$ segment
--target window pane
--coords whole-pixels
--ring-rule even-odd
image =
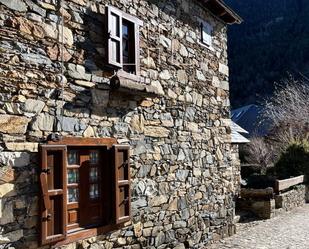
[[[123,44],[123,62],[124,64],[128,64],[130,63],[129,58],[130,60],[129,55],[129,27],[125,22],[122,26]]]
[[[95,199],[99,197],[99,185],[97,184],[90,184],[90,186],[89,195],[90,199]]]
[[[202,30],[202,42],[207,45],[211,45],[212,41],[212,28],[211,24],[207,23],[208,22],[204,22],[201,24]]]
[[[98,180],[98,169],[97,167],[93,167],[91,168],[90,169],[90,175],[89,177],[91,182],[94,182]]]
[[[135,56],[135,29],[134,24],[126,20],[123,20],[122,27],[122,49],[123,69],[127,72],[132,73],[136,73]]]
[[[91,151],[90,154],[90,163],[93,164],[97,164],[99,161],[99,152],[97,151]]]
[[[120,24],[118,23],[120,23],[119,16],[116,15],[112,13],[111,16],[111,24],[110,26],[111,30],[110,30],[112,35],[114,35],[118,37],[120,36],[120,32],[119,28]]]
[[[68,169],[68,181],[69,185],[71,183],[78,183],[79,181],[79,174],[78,169]]]
[[[79,164],[78,159],[78,151],[74,151],[72,150],[68,152],[68,164],[70,165],[74,165]]]
[[[125,21],[122,26],[122,30],[123,34],[124,37],[128,37],[129,33],[129,27],[127,23]]]
[[[111,42],[111,51],[110,56],[111,54],[111,59],[113,62],[120,63],[120,45],[119,41],[115,40],[112,39]]]
[[[79,193],[77,188],[68,188],[68,202],[78,202],[79,197]]]

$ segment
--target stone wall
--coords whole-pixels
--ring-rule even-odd
[[[297,185],[299,186],[295,186],[293,189],[281,194],[275,196],[276,208],[281,208],[286,211],[289,211],[297,207],[304,205],[306,202],[306,186],[304,185]]]
[[[3,177],[0,188],[1,208],[0,217],[1,241],[15,248],[38,248],[38,204],[39,200],[38,169],[38,144],[46,142],[47,136],[53,133],[60,133],[65,136],[104,137],[115,137],[119,143],[130,144],[132,151],[132,221],[123,229],[72,244],[70,248],[200,248],[212,240],[221,238],[234,232],[234,196],[238,189],[239,173],[232,164],[230,133],[226,27],[199,5],[192,1],[120,0],[62,0],[62,8],[57,0],[0,0],[0,54],[0,163]],[[141,73],[146,83],[156,87],[162,96],[146,97],[134,92],[123,93],[109,90],[109,78],[114,74],[103,65],[105,55],[103,35],[105,4],[110,4],[143,20],[145,25],[141,28]],[[208,49],[199,43],[199,26],[196,15],[214,24],[213,49]],[[62,67],[60,48],[62,39],[65,47],[63,53],[64,67]],[[59,80],[62,70],[67,80],[63,86]],[[60,24],[60,15],[64,16],[64,29]]]

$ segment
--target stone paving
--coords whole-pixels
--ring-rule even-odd
[[[220,241],[219,243],[211,245],[208,249],[260,249],[309,249],[309,204],[289,212],[284,213],[270,220],[264,220],[245,223],[239,223],[237,226],[237,234],[233,236]]]

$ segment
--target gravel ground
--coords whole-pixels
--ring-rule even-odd
[[[263,220],[237,224],[237,234],[233,236],[220,241],[220,242],[207,247],[207,249],[259,249],[309,249],[309,203],[304,206],[296,209],[290,212],[283,213],[273,219],[267,220]]]

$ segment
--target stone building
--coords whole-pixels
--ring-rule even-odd
[[[211,241],[216,240],[234,233],[234,197],[238,188],[239,171],[235,170],[232,163],[229,92],[227,57],[227,25],[241,22],[241,18],[220,0],[176,0],[170,1],[138,0],[0,0],[0,85],[0,204],[1,248],[48,248],[52,247],[77,248],[201,248]]]

